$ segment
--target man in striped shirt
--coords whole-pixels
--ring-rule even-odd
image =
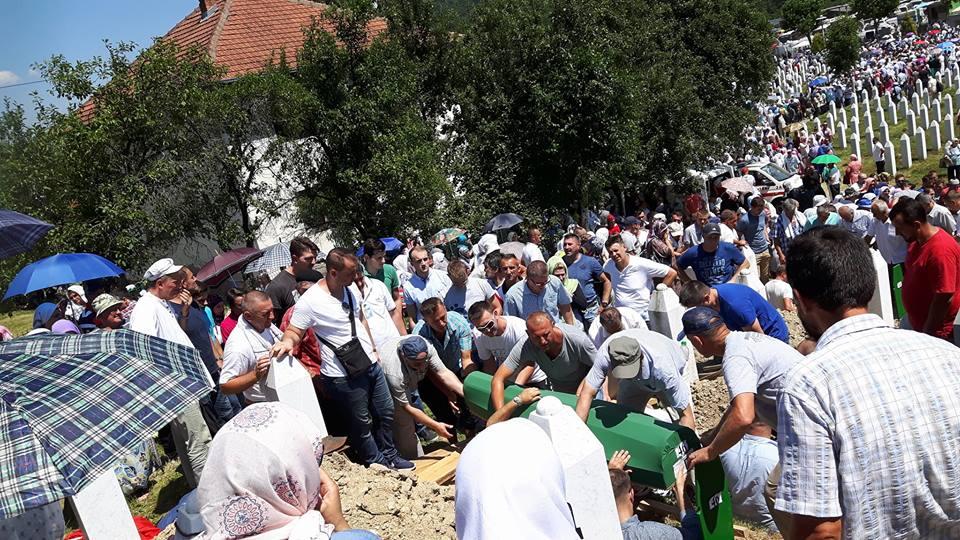
[[[787,256],[787,272],[802,323],[811,337],[818,340],[815,351],[786,376],[778,402],[778,442],[782,473],[775,503],[777,523],[785,538],[960,538],[960,349],[943,340],[912,331],[894,329],[866,309],[876,286],[876,274],[867,248],[859,238],[837,226],[813,229],[795,239]]]

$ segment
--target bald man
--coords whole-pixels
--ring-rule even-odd
[[[223,365],[219,379],[222,391],[227,394],[235,394],[242,393],[247,403],[262,402],[266,400],[262,385],[270,367],[270,349],[282,335],[279,329],[273,324],[274,308],[272,301],[268,295],[259,291],[251,291],[244,295],[241,307],[243,312],[228,340],[224,349]]]
[[[549,387],[553,390],[573,394],[578,393],[586,376],[592,367],[597,351],[591,339],[582,330],[564,323],[555,323],[548,313],[540,311],[531,314],[526,323],[527,337],[516,344],[504,362],[497,370],[491,383],[491,400],[496,410],[503,406],[504,386],[507,380],[516,372],[530,365],[535,365],[546,374]]]

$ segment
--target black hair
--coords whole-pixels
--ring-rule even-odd
[[[702,282],[694,280],[684,284],[679,293],[679,299],[681,304],[686,307],[693,307],[701,305],[704,297],[709,291],[711,287]]]
[[[363,245],[363,253],[364,257],[373,257],[376,253],[381,252],[385,252],[386,250],[384,242],[378,238],[373,237],[366,240]]]
[[[920,200],[901,197],[890,211],[889,217],[892,222],[896,216],[900,216],[903,221],[907,223],[912,223],[916,222],[927,223],[928,208]]]
[[[787,278],[791,286],[801,295],[825,310],[833,312],[843,309],[867,306],[873,295],[877,281],[877,274],[868,248],[861,238],[840,227],[818,227],[800,235],[792,241],[786,259]]]

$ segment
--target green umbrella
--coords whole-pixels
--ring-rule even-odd
[[[812,160],[812,164],[830,164],[837,163],[841,161],[840,157],[833,154],[825,154],[820,156],[819,156]]]

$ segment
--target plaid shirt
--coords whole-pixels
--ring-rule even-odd
[[[462,369],[461,361],[463,351],[471,351],[473,347],[473,336],[471,327],[465,318],[458,313],[447,311],[447,326],[443,336],[437,337],[431,327],[422,320],[418,322],[413,331],[413,335],[419,335],[433,345],[445,366],[459,376]]]
[[[778,240],[783,254],[786,254],[793,237],[800,235],[803,231],[803,226],[795,213],[794,218],[789,225],[785,225],[785,218],[778,217],[774,226],[771,227],[770,242],[775,244]],[[787,229],[788,226],[794,231],[792,235],[787,235]]]
[[[957,538],[960,531],[960,350],[947,342],[916,332],[892,329],[874,314],[846,318],[830,327],[819,340],[816,351],[789,373],[778,402],[779,451],[782,473],[775,508],[791,513],[819,517],[843,517],[843,538]]]

